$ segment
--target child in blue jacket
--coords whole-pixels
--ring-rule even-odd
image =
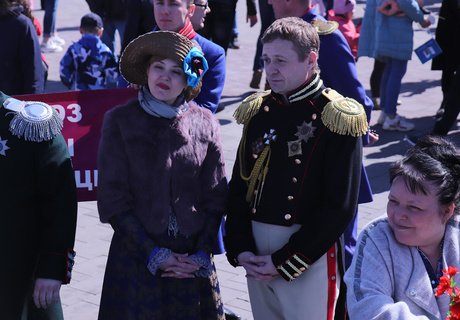
[[[86,90],[103,89],[112,87],[116,87],[116,80],[118,76],[118,72],[117,63],[115,57],[111,51],[100,39],[103,32],[103,24],[100,16],[90,12],[82,17],[80,27],[81,39],[70,46],[60,62],[60,77],[63,84],[74,90]]]

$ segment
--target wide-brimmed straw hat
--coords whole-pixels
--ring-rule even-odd
[[[120,70],[124,78],[129,82],[134,84],[143,85],[147,84],[147,68],[151,57],[155,56],[176,61],[182,66],[185,58],[193,47],[193,43],[187,38],[175,32],[165,31],[154,31],[140,36],[129,43],[123,52],[120,59]]]

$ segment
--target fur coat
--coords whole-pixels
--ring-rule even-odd
[[[219,124],[210,111],[191,102],[188,110],[174,119],[158,118],[147,114],[139,105],[137,100],[109,111],[105,116],[98,158],[99,177],[98,204],[101,221],[107,222],[116,215],[131,212],[142,224],[149,235],[159,235],[167,229],[171,210],[175,213],[180,231],[184,236],[195,235],[203,231],[205,224],[219,225],[221,219],[226,198],[227,185],[224,167],[224,162],[219,135]]]

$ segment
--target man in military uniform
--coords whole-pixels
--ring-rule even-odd
[[[300,17],[305,21],[314,25],[318,31],[320,40],[320,46],[318,64],[321,70],[321,77],[326,87],[332,88],[342,95],[353,99],[362,104],[366,112],[368,123],[369,123],[373,106],[371,99],[366,95],[364,87],[358,79],[355,60],[352,54],[348,44],[342,34],[338,29],[338,23],[331,21],[327,21],[313,10],[311,10],[311,0],[268,0],[273,7],[274,13],[276,18],[290,17]],[[347,269],[351,262],[357,237],[357,215],[350,225],[345,231],[344,238],[344,264]],[[363,165],[361,175],[360,189],[358,203],[367,203],[373,201],[372,193],[366,172]],[[378,140],[378,135],[372,131],[367,134],[363,135],[363,146]]]
[[[292,17],[277,20],[267,29],[262,38],[263,48],[262,58],[268,81],[273,91],[253,95],[245,100],[235,113],[236,121],[245,124],[231,181],[228,205],[225,243],[229,262],[234,266],[243,266],[246,270],[250,299],[255,319],[333,319],[340,288],[339,259],[337,242],[356,212],[359,185],[361,172],[362,136],[368,129],[366,115],[362,106],[353,99],[345,98],[332,89],[325,88],[320,77],[317,63],[319,44],[319,38],[315,28],[301,19]]]
[[[0,92],[0,248],[2,259],[0,265],[0,319],[41,319],[46,313],[46,319],[62,319],[62,309],[59,299],[60,285],[69,282],[75,254],[73,250],[75,236],[77,207],[75,180],[66,144],[61,134],[62,121],[50,106],[39,102],[24,102],[7,96]]]

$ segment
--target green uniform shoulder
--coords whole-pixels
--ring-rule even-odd
[[[235,111],[233,115],[235,119],[238,124],[247,124],[250,119],[258,112],[263,102],[270,94],[272,90],[267,90],[262,92],[257,92],[251,95],[244,99],[240,105]]]
[[[61,132],[63,126],[63,122],[54,109],[46,103],[35,101],[23,101],[9,97],[0,92],[0,106],[14,115],[9,124],[9,131],[14,135],[27,141],[38,142],[47,141],[51,140]]]
[[[365,134],[368,130],[368,124],[366,114],[363,106],[353,99],[344,97],[334,90],[329,88],[323,90],[322,94],[328,101],[322,112],[322,121],[327,128],[333,132],[343,135],[360,136]]]
[[[319,20],[314,20],[310,23],[315,27],[319,35],[327,35],[332,33],[336,30],[337,30],[339,26],[337,22],[335,21],[327,21],[321,20],[317,19]]]
[[[2,106],[5,101],[9,98],[11,98],[5,94],[1,91],[0,92],[0,106]]]

